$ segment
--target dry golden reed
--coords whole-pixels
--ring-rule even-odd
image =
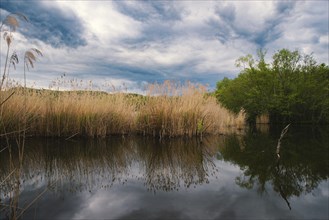
[[[1,96],[5,97],[15,90],[15,95],[1,107],[0,133],[4,134],[19,131],[23,115],[27,116],[27,135],[34,136],[57,137],[83,136],[94,137],[102,137],[119,134],[139,134],[156,136],[160,137],[193,136],[207,134],[214,134],[227,133],[235,129],[241,129],[244,125],[244,114],[234,115],[217,103],[216,99],[208,94],[204,86],[188,83],[181,85],[166,81],[162,84],[153,84],[149,86],[146,96],[123,93],[108,94],[104,92],[90,91],[59,91],[27,89],[17,88],[1,92]]]

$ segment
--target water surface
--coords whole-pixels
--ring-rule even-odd
[[[17,147],[12,143],[12,168],[10,164],[8,149],[0,153],[0,182],[4,182],[1,186],[1,219],[11,218],[14,213],[24,219],[312,219],[327,219],[329,202],[328,159],[328,132],[327,128],[316,129],[311,127],[301,128],[292,126],[282,141],[279,161],[275,152],[280,130],[272,130],[265,132],[247,132],[243,134],[204,138],[202,142],[197,139],[177,139],[163,140],[141,137],[111,137],[99,140],[75,139],[66,140],[50,139],[28,139],[25,146],[23,164],[19,167]],[[4,180],[12,171],[13,167],[20,168],[20,176],[13,175],[8,179]]]

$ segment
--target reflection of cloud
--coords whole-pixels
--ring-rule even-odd
[[[305,218],[312,219],[323,219],[328,218],[329,212],[329,196],[328,192],[329,186],[329,180],[327,180],[320,183],[318,188],[314,190],[314,192],[305,195],[304,199],[303,197],[304,202],[300,203],[300,198],[296,197],[292,198],[291,200],[292,206],[293,204],[293,209],[298,210],[307,210],[307,216],[305,216]],[[328,216],[322,216],[324,215],[317,210],[321,210],[326,211],[327,215]],[[317,207],[317,209],[313,209],[310,207]]]
[[[115,190],[111,192],[97,192],[88,198],[88,202],[85,208],[77,211],[72,218],[77,219],[92,219],[96,217],[104,216],[102,217],[107,216],[112,219],[116,218],[124,213],[126,213],[133,209],[134,205],[133,204],[137,205],[139,203],[138,198],[135,193],[136,193],[136,188],[133,188],[133,190],[129,190],[125,193],[116,193]]]
[[[201,186],[193,190],[168,193],[159,192],[155,195],[146,191],[141,183],[134,183],[134,185],[119,186],[115,186],[108,191],[100,191],[92,195],[88,194],[84,194],[79,198],[82,204],[76,209],[72,206],[73,217],[79,219],[109,218],[114,219],[223,219],[242,219],[247,217],[251,219],[288,218],[307,219],[313,216],[322,216],[317,214],[313,215],[305,213],[315,207],[308,202],[300,199],[293,204],[303,205],[306,212],[302,213],[295,212],[291,212],[271,188],[267,188],[267,196],[259,197],[255,190],[248,191],[240,189],[230,183],[234,175],[232,175],[230,180],[226,182],[219,181],[205,186]]]
[[[288,218],[297,219],[324,218],[323,213],[318,210],[327,210],[328,204],[327,197],[322,196],[321,205],[317,199],[317,203],[312,202],[314,196],[310,195],[304,198],[292,200],[294,209],[290,211],[279,196],[271,188],[267,188],[267,195],[259,196],[255,190],[248,191],[240,188],[232,183],[237,173],[233,172],[230,179],[226,181],[221,181],[220,175],[218,181],[197,188],[192,190],[167,193],[159,193],[155,194],[145,191],[142,182],[129,182],[125,185],[116,184],[110,190],[99,190],[95,192],[66,193],[61,196],[51,193],[49,193],[38,201],[36,213],[34,208],[24,214],[24,218],[28,219],[34,217],[41,219],[84,219],[196,219],[241,219],[245,218],[256,219]],[[328,183],[324,183],[320,188],[326,188]],[[31,195],[22,197],[28,201]]]

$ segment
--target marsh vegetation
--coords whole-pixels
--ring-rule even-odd
[[[1,108],[1,116],[2,122],[1,133],[12,133],[19,130],[23,115],[27,116],[27,136],[68,137],[73,135],[93,137],[103,137],[115,134],[135,134],[150,135],[159,137],[192,136],[206,134],[214,134],[227,133],[230,129],[243,128],[244,124],[244,114],[235,115],[219,105],[214,97],[208,95],[204,87],[200,85],[187,84],[178,86],[168,81],[163,84],[154,84],[150,85],[146,96],[122,93],[111,94],[91,91],[57,91],[16,88],[0,92],[5,96],[15,92],[14,96]]]

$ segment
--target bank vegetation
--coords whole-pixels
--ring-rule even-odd
[[[122,92],[110,93],[95,91],[61,91],[30,89],[19,87],[12,88],[1,92],[1,97],[7,97],[14,92],[14,95],[1,106],[0,115],[1,119],[0,134],[14,134],[22,130],[22,121],[26,120],[26,136],[63,137],[83,136],[92,137],[103,137],[111,135],[135,134],[148,135],[159,137],[194,136],[201,136],[205,134],[218,134],[231,132],[237,129],[242,129],[245,123],[244,113],[234,114],[219,105],[215,97],[208,95],[205,86],[188,83],[179,85],[166,80],[163,84],[150,84],[145,95],[131,94]]]

